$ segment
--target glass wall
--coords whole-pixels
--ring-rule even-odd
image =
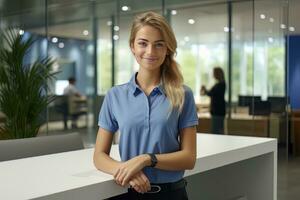
[[[225,134],[278,138],[280,158],[288,159],[294,164],[295,156],[300,155],[299,118],[299,101],[298,88],[299,78],[298,50],[300,46],[298,16],[299,0],[243,0],[239,1],[209,0],[198,1],[160,0],[145,1],[137,0],[98,0],[94,1],[74,0],[59,1],[55,0],[41,1],[32,1],[18,5],[13,0],[0,2],[0,25],[2,31],[11,26],[15,28],[22,34],[35,36],[36,42],[29,53],[28,62],[47,55],[56,58],[55,69],[58,73],[55,81],[50,86],[50,95],[55,95],[56,99],[48,106],[43,125],[40,130],[40,135],[47,135],[74,132],[80,132],[84,139],[86,146],[94,146],[97,129],[98,115],[104,96],[112,86],[127,82],[139,67],[131,53],[128,42],[132,20],[136,14],[151,10],[165,15],[175,32],[178,46],[176,59],[180,66],[186,85],[192,88],[197,105],[200,122],[198,132],[211,133],[210,97],[199,95],[202,84],[211,89],[216,82],[212,72],[214,67],[219,66],[225,71],[226,90],[225,97],[227,110],[225,120]],[[76,79],[76,87],[82,99],[72,100],[65,98],[64,91],[71,76]],[[293,175],[279,171],[284,179]],[[278,197],[287,197],[286,194]]]

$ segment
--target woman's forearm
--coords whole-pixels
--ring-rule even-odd
[[[94,164],[98,170],[102,171],[109,174],[114,175],[121,163],[121,162],[115,160],[110,157],[110,156],[103,152],[99,152],[94,154]]]
[[[164,170],[169,170],[173,171],[180,170],[193,169],[195,164],[196,159],[196,155],[188,151],[181,150],[176,152],[164,154],[156,154],[157,159],[158,161],[156,167],[156,168]]]

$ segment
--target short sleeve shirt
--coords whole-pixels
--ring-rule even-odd
[[[79,92],[75,86],[71,84],[70,84],[64,89],[63,94],[66,95],[70,95],[71,96],[79,93]]]
[[[98,125],[114,134],[118,129],[120,133],[119,147],[119,151],[122,161],[126,161],[136,156],[147,153],[161,154],[174,152],[180,150],[179,134],[181,129],[197,125],[198,121],[194,99],[192,91],[186,86],[184,86],[185,94],[185,98],[183,108],[181,113],[174,109],[172,110],[170,106],[170,102],[166,96],[163,87],[159,85],[147,96],[136,83],[135,74],[128,83],[114,87],[108,91],[101,108]],[[179,180],[183,177],[184,171],[171,171],[161,170],[156,168],[146,167],[143,171],[151,183],[161,183],[174,182]]]

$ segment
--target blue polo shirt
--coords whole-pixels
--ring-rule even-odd
[[[147,96],[136,83],[135,74],[128,83],[111,88],[106,95],[100,111],[98,125],[114,134],[118,129],[120,133],[119,147],[119,151],[122,161],[126,161],[136,156],[147,153],[163,154],[178,151],[180,150],[179,134],[181,129],[197,125],[198,121],[193,94],[190,88],[184,85],[185,95],[185,102],[181,113],[173,109],[170,113],[170,103],[165,94],[162,85],[158,86]],[[151,183],[161,183],[174,182],[179,180],[183,177],[184,171],[169,171],[147,167],[143,170]]]

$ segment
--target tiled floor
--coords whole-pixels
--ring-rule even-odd
[[[300,200],[300,157],[289,156],[287,159],[287,154],[285,148],[279,148],[278,153],[278,200]],[[49,134],[63,134],[73,132],[78,132],[81,134],[84,144],[85,148],[90,148],[94,147],[95,142],[96,138],[97,130],[92,128],[86,129],[83,125],[79,123],[79,127],[83,127],[81,128],[68,130],[64,132],[62,123],[54,123],[49,126]],[[45,135],[45,133],[41,133],[40,135]],[[46,130],[44,126],[44,131],[43,132]]]

